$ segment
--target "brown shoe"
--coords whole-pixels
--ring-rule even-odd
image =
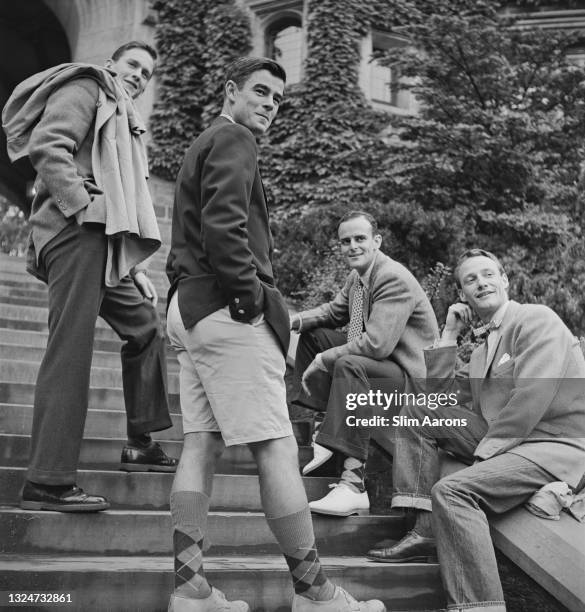
[[[430,563],[437,562],[435,541],[434,538],[426,538],[419,535],[412,529],[399,541],[390,547],[380,546],[373,548],[366,553],[367,558],[377,562],[390,563],[425,562]]]

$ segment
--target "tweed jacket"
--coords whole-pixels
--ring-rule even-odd
[[[176,184],[170,251],[167,262],[167,274],[170,282],[169,299],[179,289],[178,305],[184,325],[187,329],[206,316],[227,305],[232,319],[246,323],[262,314],[277,336],[282,350],[286,354],[290,338],[289,318],[284,299],[274,285],[271,257],[273,246],[266,199],[257,163],[257,145],[251,130],[220,116],[195,141],[187,151]]]
[[[3,120],[7,138],[9,155],[13,161],[27,155],[38,174],[30,219],[32,230],[28,270],[45,281],[42,271],[37,265],[42,248],[68,224],[88,222],[101,223],[108,238],[108,252],[105,275],[106,286],[115,286],[123,276],[160,247],[160,234],[146,181],[148,173],[145,145],[141,137],[145,128],[131,100],[109,70],[98,66],[74,63],[60,65],[29,77],[16,88],[3,110]]]
[[[486,342],[474,350],[468,366],[455,372],[456,347],[441,347],[425,351],[428,381],[433,390],[457,390],[463,403],[467,400],[469,408],[483,417],[488,425],[488,431],[475,450],[475,457],[486,459],[508,452],[524,456],[572,486],[577,484],[585,472],[585,361],[578,342],[558,316],[546,306],[523,304],[511,301],[498,330],[492,353],[488,360]]]
[[[423,351],[438,335],[438,326],[433,309],[424,291],[413,275],[403,265],[377,250],[364,296],[364,332],[360,338],[322,352],[323,363],[329,370],[342,355],[360,355],[378,360],[391,359],[399,365],[411,380],[424,378],[425,372]],[[301,312],[301,331],[317,327],[342,327],[350,321],[354,294],[359,278],[357,271],[352,270],[341,290],[332,301],[313,309]]]

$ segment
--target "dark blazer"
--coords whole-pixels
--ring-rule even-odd
[[[274,286],[271,258],[273,245],[266,200],[257,162],[257,144],[250,129],[220,117],[195,140],[187,152],[176,183],[170,250],[167,262],[167,273],[170,283],[169,300],[179,286],[179,308],[184,325],[189,328],[211,313],[227,305],[234,320],[247,323],[262,313],[278,338],[282,350],[286,355],[290,337],[288,312],[281,294]]]
[[[474,350],[468,367],[455,373],[455,346],[427,350],[425,354],[429,384],[442,386],[456,382],[462,402],[469,398],[471,409],[485,419],[488,425],[488,431],[475,450],[475,456],[485,459],[508,452],[524,456],[572,486],[576,485],[585,472],[585,361],[578,342],[561,320],[550,308],[540,305],[519,304],[511,300],[498,331],[493,352],[488,362],[486,342]]]

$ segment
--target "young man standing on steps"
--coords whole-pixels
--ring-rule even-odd
[[[366,554],[372,560],[389,563],[422,561],[435,555],[435,541],[449,610],[460,612],[505,612],[505,605],[487,518],[521,505],[541,487],[553,481],[564,481],[574,488],[582,478],[585,466],[585,361],[578,341],[555,313],[544,305],[520,304],[508,298],[508,280],[500,261],[488,251],[473,249],[461,254],[454,272],[461,301],[450,306],[440,341],[425,351],[427,371],[427,392],[455,394],[461,405],[448,405],[431,410],[423,405],[409,405],[401,411],[409,424],[397,434],[393,468],[393,507],[412,509],[416,520],[413,530],[392,547],[382,543]],[[456,340],[470,323],[475,312],[485,324],[473,332],[484,340],[471,354],[469,366],[456,372]],[[452,453],[470,466],[439,480],[439,448]]]
[[[74,484],[88,406],[91,364],[96,320],[101,315],[124,341],[121,353],[128,442],[122,453],[122,468],[135,471],[175,471],[177,460],[169,458],[150,436],[150,432],[170,428],[166,376],[165,339],[155,307],[157,298],[154,286],[145,273],[143,261],[160,246],[160,235],[146,180],[148,173],[145,147],[142,137],[145,129],[132,100],[141,95],[154,71],[157,52],[145,43],[134,40],[117,49],[104,68],[86,64],[63,64],[32,76],[18,86],[4,109],[3,118],[11,160],[28,156],[37,173],[30,223],[32,228],[27,265],[28,271],[48,284],[49,305],[49,338],[36,383],[29,469],[20,504],[26,509],[78,512],[103,510],[110,506],[104,497],[86,494]]]
[[[170,283],[167,331],[178,353],[180,368],[180,390],[184,427],[184,446],[170,498],[175,562],[175,589],[168,609],[177,612],[248,611],[249,607],[244,601],[229,601],[206,581],[202,557],[207,533],[206,524],[216,463],[226,445],[248,444],[258,465],[262,506],[268,522],[289,566],[294,586],[293,612],[344,612],[348,611],[381,612],[386,609],[381,601],[359,602],[327,579],[318,556],[307,499],[298,470],[298,451],[287,409],[284,384],[285,356],[289,341],[289,316],[282,296],[274,286],[271,258],[272,246],[267,205],[258,166],[256,138],[269,129],[284,95],[285,73],[280,64],[265,58],[240,58],[228,68],[225,79],[223,112],[190,146],[177,180],[172,230],[172,242],[167,267]]]

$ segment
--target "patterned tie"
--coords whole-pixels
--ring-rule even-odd
[[[472,333],[474,337],[475,341],[485,341],[488,337],[491,331],[500,326],[492,320],[486,324],[472,330]]]
[[[354,294],[350,320],[347,335],[348,342],[360,338],[363,332],[363,294],[364,296],[363,285],[359,279]]]

